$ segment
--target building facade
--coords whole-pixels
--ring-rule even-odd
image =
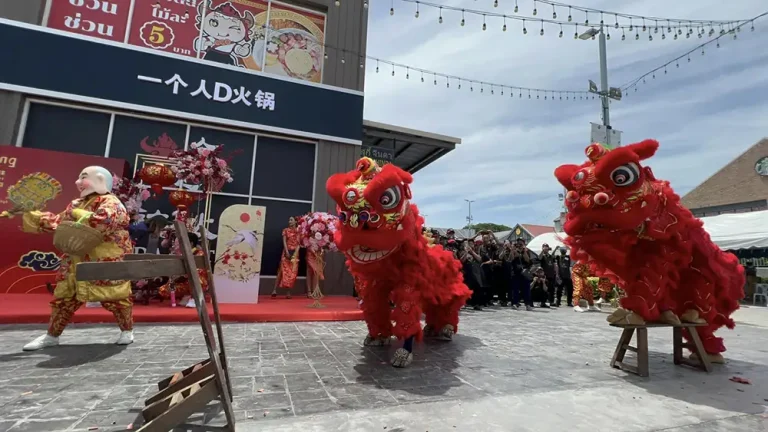
[[[0,73],[0,144],[125,159],[131,166],[129,175],[141,168],[145,155],[165,156],[175,149],[186,149],[193,143],[221,144],[231,159],[235,180],[212,197],[211,219],[216,219],[223,209],[235,204],[249,204],[267,207],[260,285],[261,294],[272,290],[282,247],[281,232],[290,217],[313,211],[334,211],[336,205],[326,196],[324,184],[330,174],[351,169],[361,152],[365,46],[367,26],[367,10],[360,1],[308,0],[299,1],[241,0],[16,0],[0,2],[0,30],[8,40],[26,40],[25,44],[8,44],[3,56],[8,62]],[[327,270],[329,294],[345,294],[352,289],[340,256],[328,256]],[[170,215],[174,210],[164,198],[145,202],[146,213]]]
[[[768,139],[762,139],[745,152],[729,163],[683,197],[681,202],[697,217],[713,216],[721,214],[757,211],[768,209]]]

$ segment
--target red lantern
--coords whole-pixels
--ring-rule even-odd
[[[164,165],[156,164],[146,164],[139,172],[139,177],[142,181],[144,183],[151,186],[151,188],[156,195],[161,195],[164,187],[172,186],[176,181],[176,176],[170,168]]]
[[[170,191],[169,198],[169,202],[180,211],[185,210],[193,204],[197,199],[195,195],[185,190],[181,190]]]

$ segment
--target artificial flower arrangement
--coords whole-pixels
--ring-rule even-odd
[[[333,240],[336,229],[337,217],[328,213],[322,212],[316,212],[304,215],[299,220],[299,233],[301,246],[308,250],[315,252],[336,251],[337,249]]]
[[[144,202],[149,198],[151,194],[148,188],[137,178],[131,179],[124,177],[119,177],[113,173],[113,194],[122,202],[129,214],[138,214],[142,208]]]
[[[195,185],[202,184],[204,192],[219,192],[225,184],[233,182],[232,170],[227,160],[222,155],[224,145],[213,146],[207,145],[203,139],[197,143],[192,143],[189,150],[173,152],[170,157],[172,170],[178,179],[189,185]]]

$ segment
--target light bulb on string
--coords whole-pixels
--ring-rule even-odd
[[[562,38],[563,37],[563,33],[562,24],[560,24],[559,38]]]
[[[664,69],[664,73],[666,76],[667,72],[667,69],[665,65]]]
[[[575,27],[574,39],[578,39],[579,35],[578,28],[578,24],[576,24]]]
[[[705,52],[703,48],[701,50],[701,54],[702,56],[705,55]]]
[[[553,14],[552,15],[553,19],[557,19],[557,15],[556,10],[554,5],[552,5],[553,10]]]
[[[376,73],[379,73],[379,60],[376,60]]]
[[[473,85],[474,84],[470,83],[470,91],[473,92]]]
[[[344,64],[345,64],[345,59],[343,56],[341,59],[341,63]]]
[[[632,23],[632,18],[629,18],[630,22],[629,29],[630,32],[634,30],[633,21]]]
[[[465,18],[464,11],[462,8],[462,18],[460,24],[462,27],[465,26]]]
[[[595,40],[596,36],[595,34],[592,34],[591,39],[594,40]]]
[[[720,48],[720,41],[718,40],[716,44],[716,47],[719,48]]]
[[[461,80],[459,80],[458,86],[458,90],[462,89],[461,88]]]
[[[662,32],[661,39],[662,37],[662,40],[666,39],[666,34]]]
[[[626,40],[626,35],[624,30],[622,27],[622,35],[621,39],[622,41]]]
[[[687,58],[687,61],[690,62],[691,62],[690,54]]]
[[[519,8],[517,2],[517,0],[515,0],[514,13],[518,13],[519,12]]]
[[[603,13],[601,10],[600,14],[601,20],[600,18],[600,22],[601,28],[604,24]]]
[[[446,88],[450,88],[450,83],[448,77],[446,77]]]
[[[611,39],[610,33],[611,32],[607,31],[607,26],[606,28],[606,39],[609,40]]]
[[[443,23],[442,10],[442,6],[439,11],[439,21],[438,19],[439,24],[442,24]]]
[[[339,7],[341,4],[340,0],[336,0],[335,2],[335,6]]]
[[[736,40],[738,36],[737,35],[734,31],[733,35],[733,39]]]
[[[635,40],[639,40],[639,32],[636,32],[636,35]]]
[[[655,21],[654,32],[656,34],[658,34],[658,22],[657,20]]]
[[[532,97],[531,92],[530,94],[530,89],[528,92],[528,98],[531,99]]]
[[[421,73],[421,82],[424,83],[424,79],[423,70]]]
[[[537,15],[537,4],[536,0],[534,0],[533,3],[533,10],[532,15],[535,16]]]
[[[585,26],[589,26],[589,21],[588,12],[585,12],[585,20],[584,24]]]
[[[679,61],[676,61],[676,68],[679,68]]]
[[[540,36],[543,36],[544,35],[544,31],[543,22],[542,20],[541,23]]]
[[[507,31],[506,16],[504,16],[503,19],[503,24],[502,31],[505,32]]]
[[[483,20],[482,29],[484,32],[487,28],[486,20],[486,16],[487,15],[483,14]]]
[[[620,26],[618,20],[618,15],[615,15],[615,26],[614,24],[615,29],[619,29]]]
[[[652,34],[649,33],[649,41],[653,41],[653,37]]]
[[[406,67],[406,79],[409,79],[409,67]]]
[[[328,60],[328,54],[326,53],[324,53],[324,60]]]
[[[364,0],[363,5],[364,9],[367,9],[368,7],[368,0]]]
[[[647,29],[645,21],[645,18],[642,18],[642,30],[644,33]]]
[[[569,14],[567,19],[569,23],[570,22],[572,21],[572,13],[570,5],[568,8],[569,10]]]
[[[498,7],[498,0],[494,0],[494,7]]]
[[[754,22],[754,21],[751,22],[750,31],[754,32],[755,31]]]
[[[393,76],[394,78],[395,74],[395,69],[393,64],[392,67],[391,76]]]
[[[415,18],[419,18],[420,13],[419,8],[419,2],[416,2],[416,5]]]
[[[679,34],[675,33],[673,39],[676,40],[678,39],[678,35]]]
[[[482,82],[481,85],[480,93],[483,93],[484,92],[484,88]]]
[[[519,98],[522,98],[522,92],[520,89],[519,94]]]
[[[527,34],[527,28],[525,26],[525,20],[522,20],[523,24],[523,29],[522,27],[523,34]]]

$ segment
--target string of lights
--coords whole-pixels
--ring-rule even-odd
[[[686,59],[688,63],[692,61],[691,55],[700,52],[700,55],[705,55],[705,48],[711,45],[715,45],[719,49],[722,43],[727,37],[731,37],[735,40],[738,39],[738,35],[741,31],[742,27],[749,25],[750,30],[754,32],[754,21],[762,18],[768,16],[768,11],[760,14],[736,27],[728,33],[720,35],[713,39],[706,41],[663,64],[645,73],[634,79],[629,81],[620,87],[624,93],[628,94],[630,90],[638,91],[638,85],[647,83],[647,78],[656,79],[656,73],[663,71],[664,76],[668,74],[668,69],[674,64],[676,69],[680,67],[680,61]]]
[[[468,78],[412,66],[338,47],[317,41],[316,45],[324,47],[324,63],[335,60],[345,65],[348,61],[358,61],[361,69],[375,65],[375,73],[389,73],[392,77],[403,76],[407,80],[419,80],[422,84],[432,80],[432,86],[443,85],[447,88],[452,88],[474,92],[476,88],[479,93],[493,95],[515,97],[519,99],[556,100],[563,100],[570,101],[596,99],[595,95],[587,91],[583,91],[559,89],[549,89],[519,86],[492,82]],[[265,24],[259,27],[267,31],[273,31],[277,30]],[[335,59],[331,60],[329,54],[329,50],[335,53]]]
[[[621,40],[625,40],[634,33],[634,39],[639,40],[642,33],[647,33],[649,42],[654,40],[654,34],[657,38],[678,40],[684,38],[688,39],[695,35],[700,38],[726,34],[738,26],[748,23],[750,19],[724,21],[720,20],[690,20],[675,18],[648,17],[605,11],[543,0],[533,0],[532,16],[517,15],[519,7],[515,0],[514,14],[508,14],[440,4],[421,0],[400,0],[401,2],[413,4],[414,17],[418,19],[423,8],[437,9],[437,20],[439,24],[445,23],[444,12],[449,11],[460,15],[459,25],[463,27],[467,24],[466,15],[482,17],[482,31],[489,29],[488,19],[501,20],[501,30],[506,32],[508,28],[508,21],[520,22],[522,34],[528,34],[530,26],[542,36],[546,35],[545,24],[549,27],[555,27],[560,38],[564,37],[565,33],[564,27],[574,27],[574,39],[580,36],[579,27],[585,29],[603,27],[606,32],[606,38],[611,40],[611,30],[617,33],[621,31]],[[540,3],[552,6],[552,19],[539,17],[538,4]],[[559,19],[557,8],[566,9],[568,14],[565,21]],[[391,6],[389,12],[391,16],[395,15],[395,0],[389,0]],[[574,11],[584,14],[583,20],[573,16]],[[494,6],[498,6],[498,1],[494,1]]]

